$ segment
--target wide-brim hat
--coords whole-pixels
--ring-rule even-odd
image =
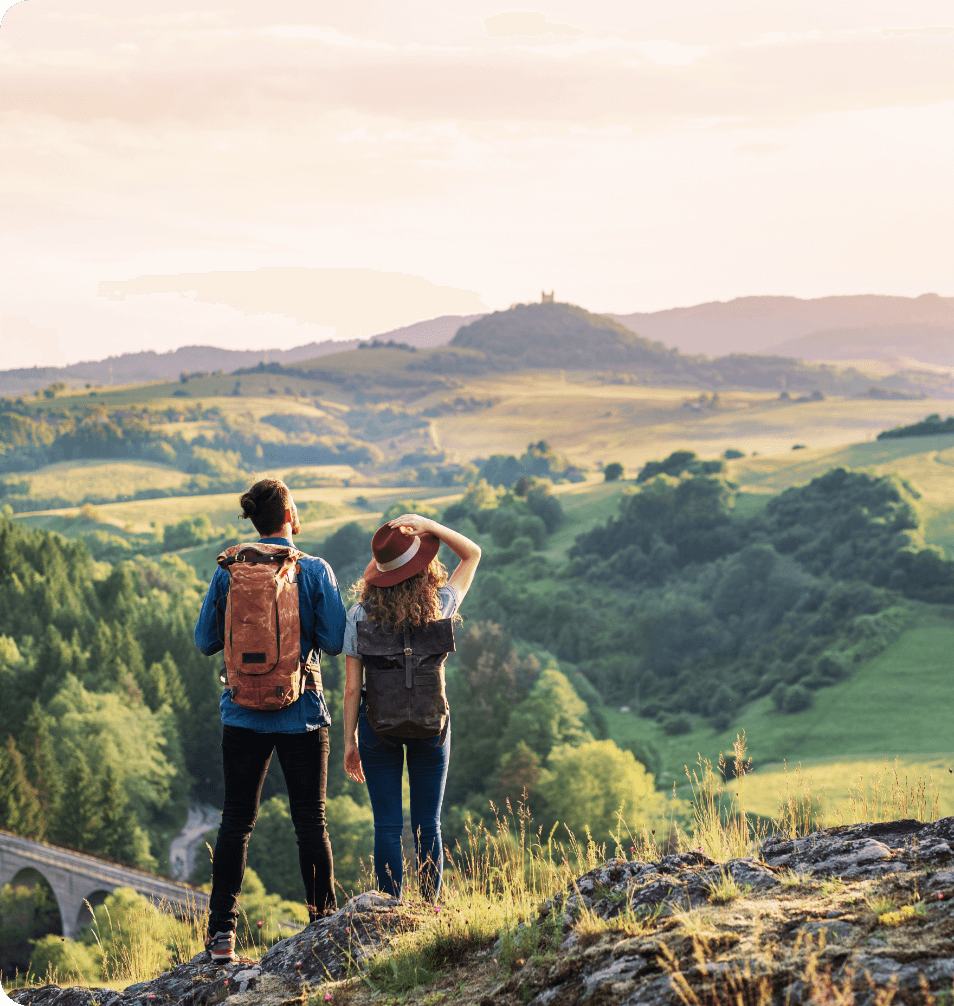
[[[440,546],[440,539],[429,533],[416,536],[406,534],[399,529],[385,524],[374,533],[371,544],[373,556],[364,573],[365,582],[378,587],[392,586],[405,580],[425,569],[436,556]]]

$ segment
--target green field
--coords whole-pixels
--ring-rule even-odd
[[[781,460],[790,456],[794,444],[805,444],[811,449],[833,449],[851,442],[870,441],[883,429],[921,419],[935,406],[925,401],[880,401],[839,397],[811,403],[780,402],[775,393],[736,391],[720,392],[721,408],[696,412],[684,406],[699,395],[699,388],[603,384],[580,376],[538,372],[467,381],[458,394],[501,398],[499,404],[477,414],[446,415],[434,420],[439,442],[452,456],[465,459],[501,452],[519,454],[529,442],[544,438],[578,465],[619,460],[629,471],[675,450],[689,449],[706,458],[720,456],[728,447]]]
[[[31,495],[41,499],[54,497],[81,500],[88,495],[114,497],[119,494],[130,495],[144,489],[175,489],[187,482],[190,476],[169,466],[147,462],[131,461],[72,461],[52,464],[30,472],[19,474],[15,478],[29,483]]]
[[[96,506],[95,511],[101,521],[139,532],[149,531],[154,521],[159,527],[205,513],[214,526],[238,523],[238,492],[202,496],[168,497],[158,499],[120,502]],[[322,529],[381,511],[358,506],[355,501],[360,494],[382,510],[396,500],[406,498],[421,499],[430,498],[447,503],[460,492],[450,487],[444,495],[433,487],[331,487],[294,490],[294,498],[301,505],[314,501],[333,505],[341,511],[337,516],[303,523],[303,533],[310,535]],[[51,518],[76,515],[75,507],[15,515],[15,519],[36,527],[52,527]]]
[[[755,771],[745,792],[749,808],[771,817],[775,812],[776,792],[783,783],[783,762],[791,769],[801,763],[809,776],[817,777],[813,792],[826,788],[826,806],[833,807],[846,796],[848,783],[861,768],[866,774],[899,756],[910,774],[926,774],[932,765],[936,780],[943,780],[954,765],[954,705],[951,701],[951,655],[954,651],[954,609],[938,606],[918,606],[917,621],[880,655],[858,666],[849,680],[816,692],[814,708],[792,715],[776,712],[768,696],[739,709],[730,728],[719,733],[700,720],[695,731],[681,736],[666,736],[659,724],[613,708],[604,710],[611,737],[622,745],[632,741],[650,742],[661,754],[664,768],[660,783],[685,789],[685,766],[694,766],[699,755],[717,762],[720,752],[730,754],[737,732],[745,729]],[[950,782],[945,806],[954,814],[954,782]]]

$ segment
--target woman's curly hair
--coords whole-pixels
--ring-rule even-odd
[[[396,632],[406,626],[418,627],[442,618],[442,610],[438,592],[448,581],[448,572],[445,566],[435,557],[424,570],[392,586],[382,587],[371,584],[362,579],[355,583],[353,590],[358,596],[368,618],[373,621],[390,623]]]

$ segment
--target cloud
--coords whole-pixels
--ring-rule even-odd
[[[0,316],[0,342],[3,346],[3,369],[15,369],[20,367],[45,366],[63,366],[67,361],[59,334],[56,330],[35,325],[26,318],[10,315]]]
[[[954,32],[954,28],[950,27],[927,27],[918,29],[883,29],[881,34],[885,37],[904,36],[909,35],[932,36],[949,36]]]
[[[358,48],[379,51],[394,51],[396,47],[389,43],[349,36],[327,26],[303,25],[280,25],[266,28],[261,32],[264,35],[288,41],[306,40],[319,42],[325,45],[348,49]]]
[[[550,22],[544,14],[535,12],[508,12],[487,17],[483,21],[488,37],[529,36],[539,36],[548,34],[559,35],[582,35],[583,29],[570,25]]]
[[[787,149],[788,145],[772,142],[757,142],[740,146],[735,148],[735,153],[760,154],[766,154],[775,153]]]
[[[486,311],[487,306],[477,293],[434,284],[418,276],[367,269],[331,269],[266,268],[247,272],[218,272],[161,276],[141,276],[133,280],[100,282],[99,295],[115,301],[148,294],[179,293],[206,304],[223,304],[247,315],[276,314],[293,318],[300,323],[330,327],[339,339],[364,337],[444,314],[468,314]]]
[[[0,50],[0,112],[86,123],[109,120],[151,127],[167,123],[274,130],[305,129],[321,115],[346,109],[362,115],[462,122],[527,121],[575,123],[609,119],[654,127],[703,119],[788,117],[896,105],[926,105],[954,98],[950,37],[886,37],[878,30],[764,32],[749,42],[710,44],[592,31],[573,37],[537,36],[541,41],[474,40],[471,45],[382,41],[371,32],[347,32],[334,25],[267,24],[256,27],[193,21],[156,26],[138,22],[92,21],[77,23],[38,19],[29,36],[7,35],[15,41]]]

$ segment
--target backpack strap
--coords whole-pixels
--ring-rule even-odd
[[[403,651],[405,662],[405,668],[406,676],[405,685],[407,689],[413,688],[413,667],[412,663],[413,657],[413,652],[410,639],[410,632],[406,622],[404,623],[403,638],[404,646]]]
[[[283,564],[290,560],[297,562],[304,553],[292,547],[280,546],[274,552],[263,549],[257,544],[248,544],[240,546],[234,546],[221,553],[217,558],[217,564],[226,571],[230,566],[237,563],[260,564],[270,563]]]

